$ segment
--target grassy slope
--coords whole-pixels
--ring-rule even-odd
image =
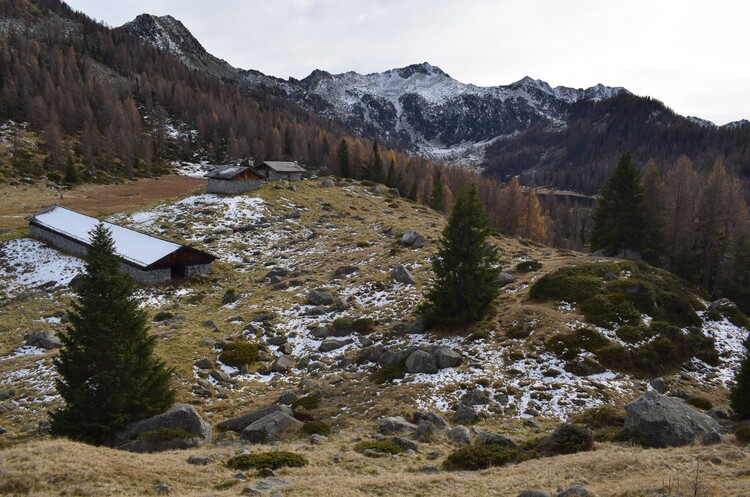
[[[254,314],[271,310],[277,314],[275,324],[282,329],[285,314],[304,304],[306,291],[319,286],[368,288],[374,281],[388,287],[388,268],[398,261],[414,267],[418,294],[430,280],[428,260],[445,220],[444,216],[389,195],[370,195],[363,186],[321,188],[315,182],[305,182],[295,191],[268,186],[248,196],[263,198],[276,241],[253,245],[263,232],[249,233],[246,238],[222,237],[221,230],[200,244],[209,251],[243,254],[247,261],[218,261],[211,277],[145,291],[162,303],[149,309],[151,313],[167,309],[184,319],[151,327],[160,338],[157,353],[177,368],[179,399],[196,401],[188,393],[193,380],[192,361],[204,355],[215,358],[210,342],[236,334]],[[443,441],[423,448],[424,453],[389,460],[364,458],[350,450],[356,438],[373,433],[373,420],[382,415],[408,414],[414,410],[414,400],[430,386],[411,383],[377,386],[349,372],[341,372],[344,382],[332,384],[330,377],[313,373],[293,378],[246,382],[223,398],[196,405],[212,423],[274,401],[284,387],[293,389],[304,376],[325,392],[324,404],[315,414],[318,419],[334,420],[334,436],[320,448],[297,441],[283,443],[281,447],[301,452],[312,461],[305,469],[282,470],[280,475],[296,483],[295,495],[461,495],[467,492],[513,494],[529,486],[553,490],[580,482],[604,495],[652,495],[660,490],[661,481],[672,476],[686,477],[697,460],[721,495],[743,495],[739,489],[748,484],[748,455],[731,446],[650,451],[604,444],[597,452],[523,463],[517,466],[472,474],[423,475],[416,471],[423,464],[440,462],[452,448]],[[9,447],[0,452],[3,475],[38,494],[137,495],[149,493],[158,482],[168,482],[178,495],[237,495],[241,484],[222,492],[211,490],[234,474],[221,466],[199,467],[186,465],[184,451],[155,456],[125,454],[58,441],[43,441],[22,426],[37,422],[52,405],[33,403],[27,409],[0,414],[0,425],[9,430],[1,442]],[[523,356],[536,354],[532,349],[578,314],[575,310],[563,316],[555,303],[529,302],[526,290],[540,275],[569,264],[596,260],[587,256],[499,238],[495,241],[503,250],[503,268],[507,270],[526,258],[543,262],[542,272],[518,273],[516,281],[500,296],[493,317],[466,330],[465,337],[474,332],[491,331],[483,345],[488,348],[506,348]],[[16,302],[0,309],[0,355],[21,345],[24,333],[50,327],[38,319],[68,305],[69,297],[64,291],[49,296]],[[111,197],[134,201],[127,209],[152,204],[158,196],[152,192],[164,179],[135,183],[142,193],[125,197],[125,191],[112,186],[105,196],[73,191],[81,211],[110,213],[125,207],[100,211]],[[412,303],[408,299],[377,310],[367,306],[355,306],[348,314],[354,317],[376,315],[378,335],[385,335],[411,315]],[[274,265],[300,270],[301,288],[276,292],[265,281],[264,274]],[[176,219],[163,225],[171,237],[191,239],[194,224],[221,215],[207,208],[187,220]],[[426,247],[417,251],[399,247],[394,238],[381,235],[388,227],[399,233],[415,228],[427,236]],[[49,364],[50,354],[0,361],[1,375]],[[482,426],[522,437],[543,431],[524,428],[518,420],[495,417],[484,421]],[[534,334],[526,341],[511,341],[504,337],[509,327],[533,322]],[[223,444],[198,451],[225,459],[242,445],[230,440]],[[338,266],[356,264],[361,270],[340,283],[329,278]],[[221,307],[220,301],[227,288],[235,288],[242,297],[234,307]],[[20,215],[28,204],[17,200],[3,204],[2,216]],[[34,204],[54,201],[44,189],[27,187]],[[17,397],[39,397],[35,387],[26,385]],[[678,382],[676,386],[700,393],[700,385]],[[632,394],[611,394],[611,402],[620,403]],[[299,207],[300,217],[289,222],[282,219]],[[215,321],[220,332],[202,325],[205,320]],[[713,398],[720,406],[725,393],[716,392]],[[3,187],[0,198],[18,193]],[[440,454],[433,462],[425,454],[434,451]],[[228,318],[241,315],[241,322],[227,322]],[[189,182],[180,183],[187,193]]]

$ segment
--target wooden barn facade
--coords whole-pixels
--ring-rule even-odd
[[[207,173],[204,177],[208,178],[208,193],[231,194],[236,194],[256,189],[262,185],[263,177],[256,172],[251,166],[222,166]]]
[[[254,168],[260,175],[267,179],[284,179],[290,181],[300,181],[302,174],[307,171],[296,162],[272,161],[264,161]]]
[[[106,222],[101,223],[110,230],[115,246],[115,253],[121,260],[121,271],[139,283],[153,284],[210,273],[212,269],[211,263],[218,258],[212,255],[194,248],[160,239],[140,232]],[[90,245],[90,231],[101,221],[58,205],[54,205],[27,218],[31,237],[43,241],[64,252],[84,258]]]

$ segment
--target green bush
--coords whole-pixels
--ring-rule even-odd
[[[190,439],[195,437],[188,432],[184,430],[176,428],[159,428],[157,429],[140,433],[137,438],[149,442],[159,442],[168,441],[176,439]]]
[[[594,330],[586,328],[581,328],[572,331],[558,334],[547,340],[547,348],[553,352],[559,357],[566,360],[570,360],[576,357],[580,352],[584,351],[595,352],[609,345],[610,341],[598,332]]]
[[[514,339],[522,339],[527,338],[531,333],[533,329],[529,326],[524,326],[524,324],[517,324],[513,325],[506,330],[506,337]]]
[[[621,325],[615,332],[617,337],[629,344],[634,344],[642,341],[646,338],[647,334],[647,330],[643,326]]]
[[[542,268],[542,262],[535,260],[530,261],[525,261],[521,262],[516,265],[516,270],[523,273],[538,271]]]
[[[353,330],[353,323],[351,319],[346,317],[341,317],[335,319],[332,324],[334,331],[341,334],[351,333]]]
[[[734,433],[737,441],[741,443],[746,444],[750,443],[750,424],[745,424],[736,428]]]
[[[314,410],[320,406],[321,400],[318,396],[314,395],[309,395],[298,398],[291,405],[292,409],[295,410],[301,408],[308,410]]]
[[[616,325],[628,324],[633,325],[639,324],[641,319],[641,314],[625,295],[620,293],[614,293],[606,295],[597,295],[581,303],[580,307],[587,321],[598,326],[610,328]]]
[[[374,320],[370,318],[357,318],[352,323],[352,327],[355,332],[360,333],[367,333],[371,332],[374,328]]]
[[[389,454],[398,454],[402,452],[401,447],[395,442],[387,440],[374,440],[372,441],[363,441],[354,445],[354,450],[360,453],[363,453],[367,450],[371,450],[375,452]]]
[[[229,468],[237,470],[258,469],[268,468],[273,470],[285,467],[302,467],[307,465],[308,461],[302,456],[298,454],[282,451],[272,452],[239,455],[231,458],[226,463]]]
[[[371,380],[372,381],[377,384],[382,384],[387,382],[391,382],[396,379],[400,379],[404,377],[407,371],[405,360],[397,363],[392,363],[384,365],[377,369],[372,373]]]
[[[710,410],[713,406],[712,402],[704,397],[698,396],[692,396],[685,400],[686,403],[692,406],[702,410]]]
[[[532,444],[542,453],[549,456],[553,455],[568,454],[591,450],[593,449],[593,434],[590,429],[570,423],[565,423],[558,426],[553,433],[537,442]]]
[[[320,421],[310,421],[303,424],[302,428],[302,432],[308,435],[312,435],[314,434],[326,436],[330,435],[331,431],[331,427],[327,423]]]
[[[577,266],[568,266],[548,274],[538,280],[530,289],[529,294],[531,298],[542,300],[547,299],[564,300],[570,302],[580,302],[600,293],[604,286],[603,276],[608,273],[618,274],[620,270],[615,263],[594,263]]]
[[[580,413],[573,418],[573,422],[579,424],[587,426],[592,429],[598,429],[615,426],[620,427],[624,424],[625,418],[624,411],[608,405],[604,405],[597,407],[588,409]]]
[[[694,310],[700,306],[693,297],[685,293],[680,293],[666,290],[656,294],[656,300],[657,306],[654,310],[653,314],[653,318],[660,321],[664,321],[679,326],[699,326],[701,323],[701,319]]]
[[[158,322],[159,322],[170,319],[174,317],[174,313],[167,311],[160,311],[154,316],[153,321]]]
[[[496,444],[494,445],[480,445],[463,447],[449,454],[443,466],[449,470],[465,470],[474,471],[519,462],[525,459],[520,450],[516,448],[503,445]]]
[[[250,364],[258,360],[258,349],[256,344],[244,341],[236,341],[234,342],[229,342],[224,345],[222,351],[218,357],[221,362],[229,366],[235,367],[239,367],[246,364]]]
[[[643,313],[649,313],[653,310],[655,303],[654,290],[651,284],[636,278],[625,279],[608,282],[605,286],[606,292],[610,294],[614,293],[624,295],[627,300],[638,310]]]

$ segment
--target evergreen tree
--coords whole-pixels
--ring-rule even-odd
[[[387,186],[391,188],[396,188],[398,185],[398,181],[396,171],[396,160],[395,155],[392,151],[388,170],[385,181]]]
[[[645,221],[643,188],[641,182],[641,173],[635,164],[630,152],[626,152],[621,157],[617,167],[603,188],[594,213],[594,222],[590,242],[592,251],[602,250],[609,255],[614,255],[627,250],[641,251],[643,247],[643,242],[645,230]]]
[[[730,392],[730,404],[737,417],[741,419],[750,419],[750,336],[748,336],[744,343],[745,349],[745,356],[735,377],[735,384]]]
[[[499,291],[499,286],[497,278],[499,274],[497,249],[488,242],[490,232],[489,221],[479,198],[474,184],[470,189],[459,192],[447,225],[442,233],[437,252],[432,262],[435,279],[432,286],[426,294],[425,313],[431,323],[461,324],[481,319],[485,316]]]
[[[445,201],[443,189],[443,185],[441,179],[441,175],[439,171],[435,171],[433,177],[433,181],[432,188],[428,204],[431,209],[442,212],[445,207]]]
[[[133,298],[134,284],[129,278],[119,272],[120,260],[114,253],[114,243],[109,230],[99,223],[90,233],[91,243],[86,260],[86,269],[78,295],[69,314],[71,323],[61,337],[62,348],[54,363],[59,375],[55,386],[67,405],[51,413],[53,433],[94,444],[107,444],[111,442],[112,435],[130,423],[165,411],[173,403],[174,395],[169,383],[171,371],[163,362],[152,357],[156,337],[148,337],[146,312],[138,309],[138,302]]]
[[[337,149],[337,163],[339,172],[339,176],[343,178],[347,178],[351,177],[351,169],[350,164],[349,149],[346,141],[343,137]]]
[[[372,164],[369,171],[369,179],[375,182],[382,183],[384,180],[384,170],[382,160],[377,142],[373,142],[373,155]]]

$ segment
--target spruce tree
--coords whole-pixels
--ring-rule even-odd
[[[156,338],[147,334],[147,314],[138,308],[138,301],[133,298],[134,284],[129,278],[119,272],[120,260],[114,253],[114,243],[110,231],[100,223],[90,233],[91,244],[86,259],[86,268],[76,300],[69,312],[70,324],[61,336],[62,346],[59,356],[53,361],[59,375],[55,386],[65,402],[65,406],[51,413],[53,433],[97,445],[111,443],[112,435],[130,423],[163,412],[173,403],[174,395],[169,383],[171,371],[163,362],[152,357]]]
[[[373,143],[373,157],[372,164],[369,171],[368,179],[381,184],[384,180],[384,170],[382,160],[377,142]]]
[[[731,407],[739,419],[750,419],[750,334],[744,342],[745,350],[745,356],[735,377],[735,384],[731,390],[729,395]]]
[[[443,190],[443,185],[441,179],[441,175],[439,171],[435,171],[433,178],[432,190],[430,196],[429,203],[429,207],[434,210],[442,212],[444,209],[445,198]]]
[[[645,221],[643,188],[641,182],[641,173],[635,164],[630,152],[626,152],[621,157],[617,167],[603,188],[594,213],[594,222],[590,242],[592,251],[602,250],[608,255],[615,255],[628,250],[641,251],[645,232]]]
[[[447,224],[441,235],[437,252],[433,259],[432,264],[435,277],[433,284],[427,293],[424,307],[425,315],[431,324],[459,325],[467,322],[480,320],[485,316],[498,293],[500,288],[498,281],[499,270],[497,249],[489,243],[488,237],[490,233],[489,220],[478,196],[476,185],[459,193]]]
[[[347,178],[351,177],[351,169],[350,164],[349,149],[346,141],[343,137],[337,149],[337,161],[339,173],[339,176],[343,178]]]
[[[644,198],[648,200],[644,202],[644,233],[642,247],[642,258],[651,265],[660,267],[663,261],[665,240],[664,236],[665,224],[665,199],[663,182],[655,162],[650,162],[647,166],[643,176],[643,184]]]

